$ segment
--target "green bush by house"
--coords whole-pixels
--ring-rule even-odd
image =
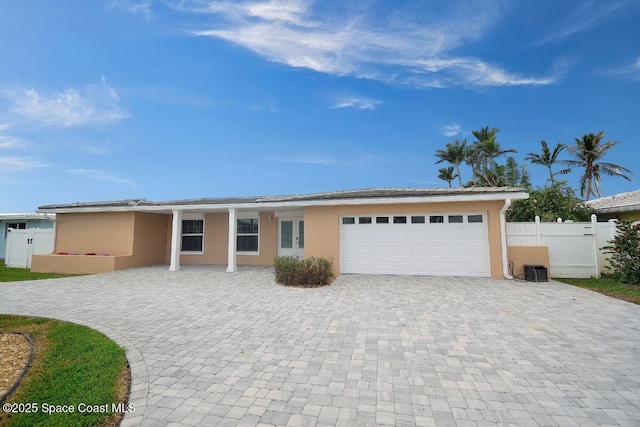
[[[334,277],[333,268],[333,261],[322,258],[318,258],[312,257],[303,259],[299,259],[294,257],[275,257],[274,264],[276,277],[275,278],[276,282],[286,286],[313,287],[325,286],[331,283]]]

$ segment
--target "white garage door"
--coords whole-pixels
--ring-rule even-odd
[[[475,276],[490,277],[488,233],[485,213],[428,213],[430,214],[374,215],[341,216],[340,233],[341,242],[340,269],[343,273],[432,275],[437,276]]]

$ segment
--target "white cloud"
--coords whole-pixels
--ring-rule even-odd
[[[0,157],[0,171],[7,169],[8,170],[23,170],[44,167],[48,165],[32,157],[8,156],[5,157]]]
[[[72,169],[67,171],[70,173],[76,175],[111,183],[126,185],[134,187],[139,187],[136,183],[130,180],[101,170],[91,169]]]
[[[9,124],[2,124],[0,127],[0,148],[23,148],[27,145],[20,139],[9,135],[3,135],[2,132],[10,128]]]
[[[443,127],[442,133],[444,136],[451,137],[459,134],[461,128],[459,124],[450,124]]]
[[[360,110],[372,110],[376,108],[382,101],[370,98],[359,96],[342,96],[337,98],[335,103],[330,107],[334,109],[349,108],[354,108]]]
[[[548,85],[554,82],[555,76],[533,77],[512,72],[473,56],[459,56],[454,53],[455,49],[480,38],[500,16],[499,4],[480,2],[451,2],[441,8],[447,10],[437,15],[432,11],[412,13],[400,9],[384,21],[375,21],[365,12],[353,12],[349,9],[340,11],[314,8],[314,2],[301,0],[273,0],[265,1],[235,1],[209,2],[207,8],[196,2],[182,1],[173,5],[174,9],[187,13],[208,14],[211,18],[209,27],[192,33],[196,35],[223,39],[239,45],[273,62],[340,76],[348,75],[396,84],[407,84],[420,87],[442,87],[455,85],[480,86]]]
[[[13,103],[13,112],[41,126],[50,127],[68,127],[86,125],[112,123],[117,122],[127,117],[126,113],[122,110],[119,104],[119,98],[115,90],[108,86],[104,77],[100,85],[89,85],[82,89],[68,88],[61,92],[42,94],[33,89],[18,88],[2,91],[2,95]]]
[[[609,1],[589,0],[581,3],[579,8],[574,12],[568,16],[563,14],[558,21],[556,25],[557,29],[553,30],[546,36],[533,44],[535,45],[541,45],[553,42],[573,36],[575,34],[586,31],[603,23],[612,18],[614,14],[633,2],[607,0]]]
[[[610,74],[614,74],[621,75],[628,78],[632,80],[640,80],[640,56],[635,61],[628,65],[609,71]]]

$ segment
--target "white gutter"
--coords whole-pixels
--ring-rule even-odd
[[[502,254],[503,274],[505,278],[509,280],[513,279],[513,276],[510,275],[508,269],[507,243],[506,234],[506,212],[511,205],[511,199],[506,199],[503,207],[500,211],[500,226],[501,240]]]

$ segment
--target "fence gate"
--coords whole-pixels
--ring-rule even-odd
[[[7,246],[5,261],[6,266],[12,268],[31,268],[31,263],[32,255],[48,254],[54,252],[54,245],[55,233],[54,229],[27,229],[25,230],[12,230],[8,233]]]
[[[565,278],[586,278],[599,276],[599,269],[597,263],[597,252],[594,226],[590,223],[540,223],[541,235],[541,244],[548,247],[551,272],[554,277]]]
[[[565,278],[579,278],[600,277],[601,272],[606,272],[605,266],[609,263],[609,256],[602,248],[612,240],[616,232],[615,222],[599,223],[593,214],[591,222],[566,222],[542,223],[537,216],[535,223],[507,223],[507,238],[509,246],[547,246],[549,251],[549,260],[552,277]]]

